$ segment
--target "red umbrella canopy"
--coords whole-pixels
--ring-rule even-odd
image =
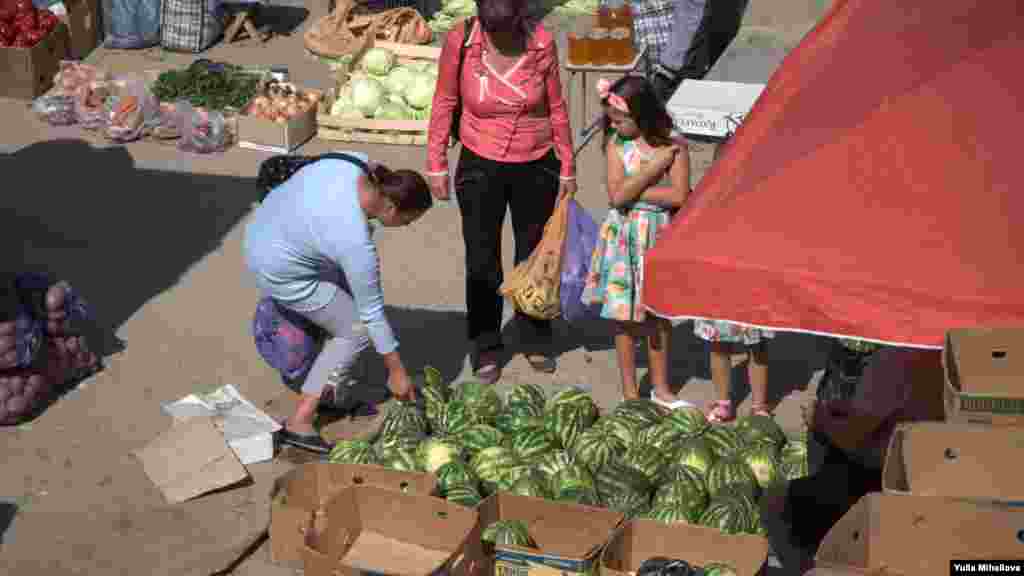
[[[941,347],[945,332],[952,327],[1024,325],[1024,185],[1024,72],[1024,12],[1019,0],[988,0],[984,2],[925,2],[918,0],[837,0],[828,15],[781,64],[724,154],[706,174],[691,199],[647,256],[643,301],[656,315],[672,318],[718,318],[766,328],[855,337],[906,346]]]

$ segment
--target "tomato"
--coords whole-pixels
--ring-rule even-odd
[[[27,38],[23,35],[19,35],[11,45],[18,48],[28,48],[32,46]]]
[[[12,4],[8,3],[4,0],[0,0],[0,23],[10,23],[13,21],[15,14]]]
[[[36,9],[31,0],[14,0],[13,4],[15,13],[17,14],[34,13]]]
[[[0,21],[0,40],[2,40],[9,44],[13,40],[16,35],[14,28],[8,23]]]
[[[34,12],[29,12],[27,13],[20,13],[15,17],[14,24],[17,31],[26,31],[36,29],[38,23]]]
[[[47,10],[41,10],[37,15],[38,26],[42,29],[51,30],[58,24],[59,18],[53,13]]]
[[[7,48],[11,46],[11,44],[8,40],[4,38],[0,38],[0,48]]]

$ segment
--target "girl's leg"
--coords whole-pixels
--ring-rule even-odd
[[[650,318],[648,322],[649,331],[646,338],[648,350],[649,373],[655,396],[667,402],[675,402],[676,398],[669,385],[668,364],[669,346],[671,330],[670,322],[661,318]]]
[[[636,369],[635,352],[636,342],[634,334],[636,329],[630,322],[617,322],[617,331],[615,337],[615,342],[622,383],[622,395],[626,400],[639,398],[639,388],[636,378]]]
[[[762,342],[751,347],[749,353],[748,373],[751,390],[752,414],[768,416],[772,416],[772,407],[768,400],[768,372],[765,342]]]
[[[732,365],[731,358],[732,346],[727,343],[719,342],[710,342],[710,368],[715,394],[715,400],[712,404],[712,408],[708,415],[711,422],[722,423],[733,420],[735,416],[730,396],[731,390],[731,381]]]

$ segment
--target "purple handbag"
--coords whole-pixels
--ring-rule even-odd
[[[562,317],[568,322],[574,322],[598,316],[601,306],[594,304],[586,304],[581,300],[589,271],[592,255],[597,243],[599,231],[598,225],[585,209],[574,199],[569,199],[568,224],[562,264],[560,293]]]
[[[262,358],[280,373],[285,380],[292,381],[299,379],[305,375],[311,367],[318,353],[325,334],[324,330],[300,315],[279,305],[271,297],[265,297],[259,301],[254,315],[252,328],[256,346]]]

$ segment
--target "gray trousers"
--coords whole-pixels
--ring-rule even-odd
[[[686,64],[687,54],[702,20],[706,3],[710,0],[676,0],[676,4],[673,14],[672,34],[669,43],[660,56],[660,64],[674,73],[678,73]]]

